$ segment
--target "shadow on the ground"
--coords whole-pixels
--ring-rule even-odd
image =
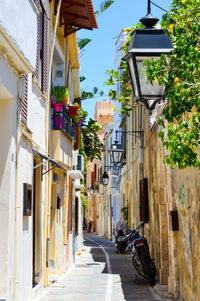
[[[138,275],[132,263],[132,259],[130,254],[118,254],[114,245],[113,242],[109,241],[98,236],[88,233],[84,235],[84,245],[91,248],[90,254],[91,253],[94,261],[97,265],[99,261],[106,263],[105,255],[103,251],[98,244],[104,247],[106,251],[109,255],[112,270],[112,274],[116,274],[120,276],[121,284],[125,300],[130,301],[134,300],[136,295],[141,294],[145,292],[148,294],[151,292],[148,289],[149,284],[147,280]],[[105,267],[102,273],[108,273],[107,266],[105,263]],[[147,299],[139,299],[142,300],[149,300]],[[93,241],[89,240],[92,239]]]

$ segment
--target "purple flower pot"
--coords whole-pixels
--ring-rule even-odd
[[[63,120],[63,116],[59,116],[59,128],[63,129],[62,128]]]
[[[63,108],[63,105],[65,104],[61,103],[55,103],[53,104],[54,110],[54,112],[59,112],[57,113],[62,112]]]
[[[54,128],[58,128],[59,122],[59,116],[54,116],[53,118]]]

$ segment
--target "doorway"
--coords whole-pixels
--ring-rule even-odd
[[[33,265],[32,282],[33,287],[40,283],[42,276],[42,222],[41,217],[42,219],[41,212],[41,166],[40,166],[35,169],[34,168],[33,177],[33,262],[32,260]],[[41,163],[41,159],[35,159],[34,162],[34,166],[35,166]]]

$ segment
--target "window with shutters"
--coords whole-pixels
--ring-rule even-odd
[[[24,88],[23,86],[24,91],[21,101],[21,120],[26,126],[27,122],[27,117],[28,101],[28,75],[26,74],[23,75],[24,80],[22,84],[23,84]]]
[[[43,44],[44,26],[44,12],[42,7],[40,4],[39,21],[39,54],[38,71],[38,84],[41,89],[42,89],[43,83],[43,50]]]
[[[37,16],[37,42],[36,61],[36,65],[34,73],[34,79],[43,93],[47,93],[48,77],[48,20],[43,6],[40,0],[36,0],[35,3],[39,12]]]

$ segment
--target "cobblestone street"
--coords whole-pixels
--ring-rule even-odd
[[[71,270],[61,277],[59,281],[54,283],[49,288],[43,289],[45,288],[40,289],[35,292],[36,297],[33,301],[60,301],[64,300],[83,301],[99,301],[106,300],[121,301],[125,300],[132,301],[143,301],[166,300],[157,295],[153,288],[150,287],[147,281],[140,277],[138,277],[135,284],[136,274],[131,261],[131,256],[126,254],[120,255],[116,253],[116,250],[112,242],[108,241],[103,238],[93,234],[85,234],[84,239],[84,248],[81,256]]]

